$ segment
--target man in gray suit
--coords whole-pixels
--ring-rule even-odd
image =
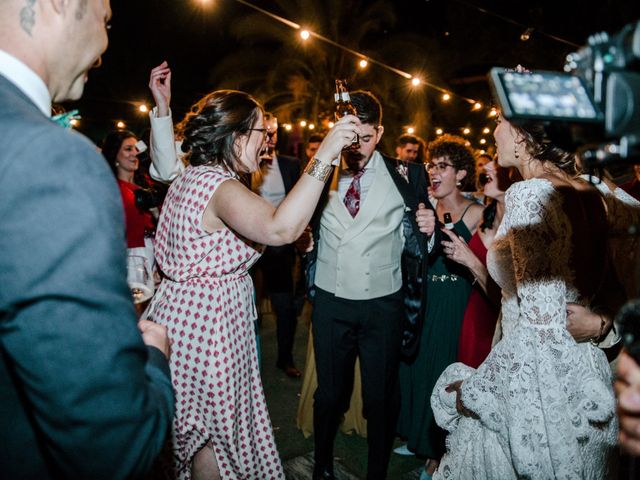
[[[75,478],[114,479],[141,477],[149,470],[169,431],[173,408],[173,397],[167,361],[170,346],[164,328],[143,320],[139,334],[125,272],[125,238],[122,206],[113,176],[93,145],[82,136],[50,122],[51,103],[80,98],[89,69],[98,62],[107,45],[106,26],[110,16],[109,0],[2,0],[0,6],[0,444],[0,478],[23,479]]]

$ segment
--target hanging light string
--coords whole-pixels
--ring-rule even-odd
[[[530,25],[526,25],[500,14],[487,10],[487,9],[463,0],[454,0],[455,2],[468,8],[474,9],[486,15],[492,16],[506,22],[524,29],[530,36],[533,31],[539,34],[553,40],[570,46],[574,48],[579,48],[582,46],[580,45],[552,34],[543,31],[533,27]]]
[[[234,0],[237,2],[277,21],[289,27],[302,32],[308,32],[308,36],[315,38],[350,54],[360,59],[376,65],[409,80],[417,81],[417,84],[423,84],[444,94],[457,97],[474,106],[474,110],[481,110],[477,106],[481,104],[476,100],[455,93],[450,90],[419,78],[392,66],[363,54],[341,44],[329,38],[315,32],[303,29],[301,25],[259,7],[245,0]]]

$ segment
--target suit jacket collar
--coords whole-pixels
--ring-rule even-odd
[[[51,98],[47,87],[43,80],[32,70],[25,64],[17,58],[0,49],[0,74],[24,94],[45,116],[50,117],[51,113]]]
[[[391,179],[388,170],[384,168],[382,156],[378,154],[371,159],[373,163],[371,166],[375,168],[375,176],[373,182],[361,207],[359,212],[354,219],[351,216],[339,195],[338,190],[339,169],[335,170],[332,180],[329,195],[329,201],[327,207],[331,209],[336,218],[342,223],[346,230],[343,241],[347,241],[351,238],[356,236],[360,233],[374,220],[380,209],[388,199],[389,194],[393,193],[394,183]]]

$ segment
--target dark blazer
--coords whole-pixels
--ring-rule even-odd
[[[424,203],[428,208],[432,208],[428,198],[426,172],[422,165],[414,163],[408,165],[408,182],[396,171],[397,161],[387,156],[383,155],[384,162],[405,204],[405,209],[403,221],[403,228],[405,239],[404,249],[401,257],[403,282],[403,292],[405,308],[405,317],[403,326],[401,352],[404,358],[409,361],[414,357],[417,352],[421,330],[423,324],[427,298],[427,284],[426,279],[428,264],[426,260],[428,256],[426,235],[420,232],[415,216],[419,203]],[[317,256],[317,247],[320,233],[319,224],[328,196],[329,182],[325,189],[311,222],[314,240],[314,250],[305,256],[305,272],[308,296],[313,300],[314,290],[315,263]]]
[[[299,178],[301,172],[300,161],[294,157],[276,154],[276,158],[278,162],[278,166],[282,177],[285,191],[285,195],[289,193]],[[275,247],[269,246],[265,250],[264,255],[269,255],[274,253],[281,254],[285,254],[292,258],[295,256],[295,248],[293,244],[284,245]],[[290,272],[282,272],[285,274],[290,276]]]
[[[126,254],[122,204],[113,175],[93,144],[75,132],[61,128],[42,115],[35,105],[4,77],[0,79],[0,479],[46,479],[53,478],[120,479],[141,477],[151,466],[166,439],[173,413],[173,395],[167,361],[159,350],[143,345],[126,280]]]
[[[278,164],[283,180],[285,191],[287,195],[291,190],[299,178],[301,173],[301,167],[300,162],[296,157],[285,156],[277,154],[276,156]]]

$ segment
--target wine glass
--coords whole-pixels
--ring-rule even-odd
[[[138,255],[128,255],[127,260],[127,279],[132,295],[134,304],[140,304],[150,299],[153,294],[153,284],[149,274],[148,261],[145,257]]]

